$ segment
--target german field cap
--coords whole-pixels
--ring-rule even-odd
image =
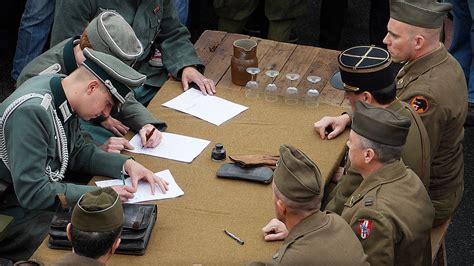
[[[348,49],[340,53],[338,57],[338,61],[340,73],[340,78],[342,82],[337,82],[343,86],[337,88],[352,92],[373,91],[381,90],[394,85],[395,74],[392,68],[392,61],[389,52],[381,48],[373,46],[357,46]],[[337,84],[335,81],[331,84]],[[337,78],[336,74],[333,79]]]
[[[146,79],[146,76],[139,73],[132,68],[113,56],[87,48],[86,47],[83,51],[86,60],[83,61],[82,65],[87,68],[90,72],[103,82],[110,92],[118,102],[123,104],[128,94],[135,88],[143,85]]]
[[[356,104],[351,129],[358,134],[370,140],[383,144],[393,146],[402,146],[405,144],[411,123],[411,120],[387,109],[375,107],[364,102],[358,101]]]
[[[443,24],[443,22],[448,12],[452,9],[452,5],[447,3],[440,3],[434,0],[407,1],[401,0],[392,0],[390,6],[390,17],[394,19],[411,25],[420,27],[425,28],[440,28]]]
[[[314,197],[322,194],[324,186],[320,171],[316,164],[311,160],[301,151],[290,145],[282,145],[280,148],[280,159],[274,172],[273,179],[275,185],[282,194],[289,199],[298,202],[306,202],[314,199]]]
[[[123,222],[123,208],[118,194],[111,188],[107,187],[92,191],[85,194],[78,201],[72,213],[71,222],[74,227],[82,231],[93,232],[106,232],[121,227]]]
[[[87,35],[91,45],[94,50],[112,55],[130,65],[143,53],[143,49],[142,45],[135,34],[133,29],[125,20],[122,16],[115,12],[109,11],[105,11],[101,13],[90,22],[86,29]]]

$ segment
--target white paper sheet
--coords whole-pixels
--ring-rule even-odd
[[[156,184],[155,195],[151,195],[151,189],[149,183],[143,181],[139,181],[137,190],[134,195],[134,198],[128,200],[127,203],[134,203],[148,201],[165,199],[174,198],[184,195],[183,190],[178,186],[173,177],[170,171],[167,169],[158,173],[154,173],[168,182],[168,190],[165,195],[161,190]],[[99,187],[107,187],[119,185],[123,185],[122,180],[118,179],[112,179],[114,180],[97,181],[96,184]],[[132,186],[131,178],[125,178],[125,185]]]
[[[195,116],[218,126],[242,112],[248,109],[248,107],[226,100],[216,96],[203,95],[202,92],[195,89],[189,89],[180,95],[161,105]]]
[[[130,141],[130,144],[135,148],[132,150],[127,150],[134,153],[144,154],[185,162],[190,162],[199,155],[210,142],[211,141],[186,136],[170,133],[162,132],[162,141],[157,147],[153,148],[143,148],[140,137],[137,133]]]

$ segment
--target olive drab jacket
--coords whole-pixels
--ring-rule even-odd
[[[419,178],[412,170],[407,169],[403,161],[399,160],[388,164],[366,177],[347,201],[341,216],[348,222],[354,232],[358,237],[368,257],[368,262],[372,265],[421,265],[427,248],[429,249],[430,233],[434,217],[434,210],[427,192]]]
[[[395,101],[386,108],[403,116],[411,119],[411,124],[404,149],[401,156],[404,163],[418,175],[427,190],[430,183],[430,176],[431,158],[429,137],[420,117],[408,104],[395,99]],[[325,209],[341,215],[345,203],[351,195],[359,186],[363,179],[361,175],[351,167],[349,167],[346,174],[343,177],[329,197]]]
[[[19,86],[28,79],[38,75],[55,64],[57,68],[55,72],[59,74],[69,75],[78,67],[75,58],[73,49],[80,37],[72,37],[61,42],[56,45],[30,62],[22,71],[17,81],[17,85]],[[125,103],[121,106],[120,111],[114,110],[112,116],[136,132],[138,132],[145,124],[153,124],[158,130],[163,131],[166,129],[167,125],[154,117],[149,111],[130,94],[127,98]]]
[[[464,129],[463,125],[467,115],[467,84],[461,66],[447,51],[444,45],[440,43],[440,47],[434,51],[420,58],[408,63],[402,68],[397,76],[397,97],[401,100],[410,104],[420,116],[425,126],[430,140],[431,155],[430,185],[429,189],[431,198],[437,198],[447,193],[455,191],[462,184],[464,173],[463,148]]]
[[[168,72],[176,79],[180,80],[182,68],[189,66],[194,66],[202,72],[204,70],[204,66],[198,57],[190,39],[189,31],[180,22],[177,13],[171,0],[84,0],[80,1],[72,0],[57,0],[56,2],[54,22],[51,35],[51,47],[67,38],[80,35],[89,22],[103,10],[113,10],[120,14],[131,26],[144,48],[143,54],[138,59],[134,67],[137,71],[147,76],[146,85],[153,87],[161,87],[168,78]],[[154,51],[155,47],[160,49],[164,67],[154,67],[147,63]]]
[[[318,211],[307,217],[298,224],[291,230],[283,243],[282,247],[273,255],[271,263],[281,265],[307,265],[311,264],[324,265],[368,265],[367,258],[362,249],[361,245],[350,229],[346,222],[338,215],[331,213]]]
[[[8,156],[8,169],[4,162],[0,162],[0,179],[13,186],[17,201],[17,205],[27,210],[38,209],[46,209],[56,205],[55,198],[57,194],[64,193],[68,202],[76,202],[82,194],[97,189],[96,187],[56,181],[52,181],[44,170],[49,166],[53,172],[61,167],[58,139],[62,136],[56,136],[55,125],[56,120],[51,113],[51,108],[55,108],[64,131],[64,135],[67,140],[68,162],[68,170],[91,175],[99,175],[120,178],[123,165],[129,157],[123,155],[110,153],[101,150],[93,144],[85,141],[80,131],[78,118],[68,103],[61,84],[62,75],[42,75],[30,79],[8,97],[5,101],[0,104],[0,113],[3,117],[5,109],[17,99],[32,92],[42,95],[48,94],[52,97],[51,102],[54,107],[49,106],[46,110],[47,102],[38,97],[26,101],[11,113],[4,126],[6,151]]]

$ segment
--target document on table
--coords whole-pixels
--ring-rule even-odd
[[[248,109],[248,107],[234,103],[216,96],[203,95],[201,91],[194,89],[189,89],[180,95],[161,105],[195,116],[218,126],[242,112]]]
[[[164,194],[161,190],[158,185],[155,185],[155,195],[151,195],[150,184],[144,181],[139,181],[137,190],[134,194],[134,198],[128,200],[127,203],[134,203],[148,201],[165,199],[174,198],[184,195],[183,190],[178,186],[173,177],[170,171],[168,169],[154,174],[168,181],[168,191]],[[123,185],[122,180],[118,179],[112,179],[114,180],[97,181],[96,184],[99,187],[107,187],[119,185]],[[126,178],[124,183],[128,186],[132,186],[131,178]]]
[[[143,148],[139,134],[137,134],[130,140],[130,144],[135,148],[132,150],[127,150],[134,153],[145,154],[168,159],[185,162],[190,162],[199,155],[210,142],[211,141],[186,136],[170,133],[162,132],[162,138],[161,142],[156,148]]]

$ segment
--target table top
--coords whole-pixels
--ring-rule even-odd
[[[246,98],[242,88],[230,82],[230,59],[233,40],[249,36],[211,31],[206,31],[195,45],[199,55],[206,65],[206,76],[217,81],[218,96],[249,107],[245,112],[218,126],[160,105],[182,93],[180,82],[167,81],[147,108],[158,117],[168,123],[168,132],[210,140],[211,144],[190,164],[137,154],[132,154],[136,160],[155,172],[169,169],[185,194],[180,198],[155,202],[158,206],[158,217],[145,256],[135,256],[113,255],[110,265],[143,264],[244,264],[254,260],[269,260],[282,242],[267,243],[263,240],[261,229],[274,215],[271,186],[255,183],[217,178],[215,174],[223,162],[215,162],[210,159],[211,150],[216,143],[223,143],[228,155],[257,154],[266,153],[277,154],[280,144],[289,143],[302,150],[317,163],[323,176],[327,181],[342,158],[347,132],[334,140],[322,141],[313,129],[313,123],[326,115],[335,116],[345,110],[341,94],[326,83],[334,71],[335,51],[259,39],[258,55],[260,60],[259,67],[271,66],[283,72],[295,71],[304,77],[313,73],[322,77],[322,104],[316,108],[305,107],[304,102],[294,106],[285,105],[284,101],[269,103],[261,98],[251,99]],[[32,257],[48,264],[55,262],[66,252],[48,249],[46,239]],[[245,245],[240,245],[223,233],[225,228],[245,241]]]

